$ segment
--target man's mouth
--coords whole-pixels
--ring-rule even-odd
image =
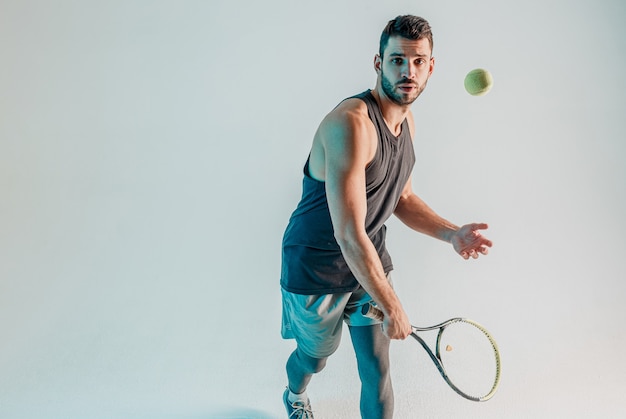
[[[417,87],[415,84],[399,84],[398,87],[401,90],[406,92],[410,92],[411,91]]]

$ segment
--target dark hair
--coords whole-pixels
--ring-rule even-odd
[[[384,50],[387,46],[389,38],[393,36],[399,36],[407,39],[414,40],[425,38],[430,42],[431,51],[433,47],[433,38],[430,24],[423,18],[411,15],[401,15],[388,22],[381,35],[379,50],[379,54],[382,58]]]

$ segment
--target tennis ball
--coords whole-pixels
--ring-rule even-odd
[[[470,95],[475,96],[483,96],[489,92],[493,84],[493,80],[492,76],[489,71],[479,68],[471,71],[467,74],[464,81],[464,85],[466,90]]]

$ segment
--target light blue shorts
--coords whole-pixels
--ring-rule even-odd
[[[317,295],[303,295],[291,293],[282,289],[283,304],[282,317],[282,328],[281,332],[284,339],[295,339],[299,348],[307,355],[319,359],[328,357],[336,351],[340,343],[343,322],[351,326],[367,326],[380,324],[380,321],[363,316],[361,312],[361,307],[374,301],[360,286],[356,291],[348,293]]]

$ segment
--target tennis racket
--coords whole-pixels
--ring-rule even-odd
[[[412,326],[411,336],[417,340],[426,351],[444,379],[453,390],[464,398],[477,402],[489,400],[495,393],[499,384],[501,370],[500,357],[496,342],[485,328],[479,324],[471,320],[463,318],[453,318],[442,323],[428,327],[420,327]],[[367,317],[382,321],[384,317],[383,312],[372,304],[368,304],[362,307],[362,314]],[[417,333],[438,330],[437,338],[434,352]]]

